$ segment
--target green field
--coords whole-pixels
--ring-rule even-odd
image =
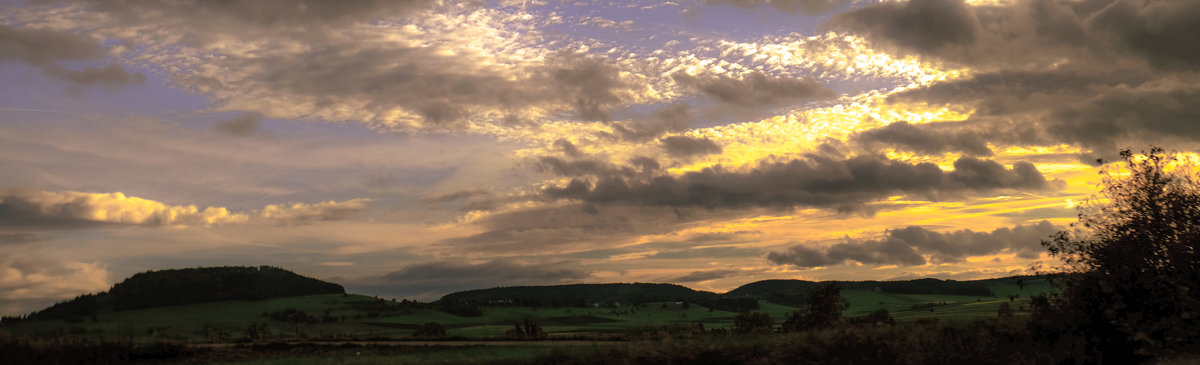
[[[467,339],[485,339],[499,336],[525,318],[532,318],[552,337],[590,336],[622,332],[632,328],[651,327],[673,324],[701,323],[706,329],[729,328],[736,313],[709,309],[700,305],[677,302],[648,303],[640,306],[539,308],[511,306],[483,307],[481,317],[459,316],[428,307],[417,308],[361,295],[328,294],[253,301],[227,301],[102,313],[79,322],[68,323],[61,320],[45,320],[20,323],[4,328],[14,334],[46,335],[67,333],[71,335],[111,339],[131,338],[139,342],[174,340],[185,342],[233,341],[244,337],[248,326],[253,323],[265,324],[269,340],[328,339],[408,338],[417,325],[435,321],[446,328],[449,336]],[[881,308],[887,309],[900,322],[930,317],[953,321],[995,317],[1001,304],[1008,302],[1015,313],[1028,312],[1030,295],[1052,292],[1052,287],[1044,281],[1033,281],[1023,289],[1012,283],[1000,282],[989,285],[996,297],[900,294],[858,289],[841,291],[849,305],[845,316],[860,316]],[[798,308],[761,301],[759,311],[769,314],[777,324]],[[293,309],[319,321],[276,321],[265,314]],[[373,315],[363,304],[369,304],[382,311]],[[1019,295],[1011,301],[1007,295]]]

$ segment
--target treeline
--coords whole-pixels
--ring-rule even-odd
[[[86,294],[23,317],[6,317],[3,323],[10,323],[23,320],[58,319],[69,321],[81,321],[102,312],[127,310],[228,300],[259,300],[284,297],[323,294],[345,294],[344,288],[340,285],[302,276],[281,268],[266,266],[253,267],[217,267],[162,270],[139,273],[113,286],[109,291],[95,294]]]
[[[445,305],[462,305],[550,307],[617,306],[640,305],[653,302],[673,302],[688,301],[697,303],[718,298],[717,294],[709,292],[699,291],[675,284],[622,283],[618,284],[579,284],[548,286],[526,286],[504,287],[456,292],[442,297],[437,303]]]
[[[545,286],[516,286],[464,291],[448,294],[438,301],[441,306],[456,311],[475,306],[573,307],[596,306],[635,306],[653,302],[692,302],[712,309],[740,312],[757,309],[758,305],[755,299],[765,300],[779,304],[797,306],[804,304],[809,291],[824,282],[797,280],[765,280],[744,285],[725,294],[694,290],[680,285],[636,283],[630,284],[580,284]],[[832,281],[844,289],[875,290],[888,293],[977,296],[993,297],[994,293],[981,281],[963,281],[928,279],[903,281]]]
[[[812,281],[779,279],[780,280],[765,280],[747,284],[730,291],[722,296],[729,297],[746,297],[763,299],[780,304],[791,305],[797,305],[804,303],[808,292],[822,283],[835,283],[844,289],[863,290],[876,290],[881,292],[897,294],[956,295],[967,296],[980,296],[991,297],[996,295],[987,286],[984,281],[964,281],[929,279],[921,279],[902,281],[844,281],[816,282]]]

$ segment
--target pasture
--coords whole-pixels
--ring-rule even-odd
[[[229,342],[245,338],[252,325],[262,325],[265,332],[262,340],[323,340],[408,339],[415,328],[424,323],[435,322],[446,328],[449,337],[460,339],[493,339],[503,334],[525,318],[532,318],[552,338],[612,336],[632,329],[677,324],[701,323],[705,329],[731,328],[737,313],[710,309],[698,304],[679,302],[654,302],[636,306],[544,307],[496,306],[482,307],[480,316],[463,316],[451,314],[420,303],[401,303],[359,295],[326,294],[253,301],[237,300],[102,313],[72,324],[61,320],[45,320],[20,323],[5,328],[14,334],[48,335],[53,334],[109,339],[130,338],[136,342],[177,341],[186,343]],[[1053,292],[1052,287],[1044,281],[1034,281],[1022,288],[1013,283],[1001,282],[989,284],[995,297],[901,294],[862,289],[844,290],[840,293],[849,305],[843,314],[848,317],[861,316],[884,307],[900,322],[914,321],[928,316],[951,322],[995,317],[1002,303],[1008,303],[1015,314],[1027,313],[1031,295]],[[760,300],[758,311],[769,314],[777,324],[798,308]]]

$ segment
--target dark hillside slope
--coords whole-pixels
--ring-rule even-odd
[[[228,300],[257,300],[295,296],[322,294],[341,294],[346,292],[341,285],[302,276],[281,268],[261,266],[257,267],[214,267],[164,270],[139,273],[115,285],[107,292],[80,296],[73,300],[56,304],[29,317],[39,319],[74,319],[102,312],[127,310]]]

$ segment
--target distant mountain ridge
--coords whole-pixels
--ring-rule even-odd
[[[896,294],[919,294],[977,296],[986,297],[995,295],[983,282],[943,280],[928,278],[902,281],[830,281],[838,284],[843,290],[864,289]],[[770,300],[782,304],[800,304],[806,292],[821,282],[800,280],[776,279],[755,282],[743,285],[724,294],[730,297],[747,297]]]
[[[564,306],[623,303],[632,304],[669,301],[689,301],[699,303],[727,302],[744,298],[765,300],[786,305],[799,305],[803,303],[808,291],[821,282],[801,280],[773,279],[749,283],[722,294],[696,290],[677,284],[616,283],[612,284],[575,284],[540,286],[520,286],[470,290],[451,293],[442,297],[438,302],[483,305]],[[831,281],[838,284],[845,290],[873,290],[887,293],[904,294],[955,295],[985,297],[996,296],[986,285],[997,280],[1012,280],[1012,278],[988,279],[967,281],[945,280],[927,278],[901,281]]]
[[[633,304],[652,302],[679,301],[700,301],[714,299],[720,295],[711,292],[699,291],[677,284],[649,283],[611,283],[609,284],[571,284],[547,286],[517,286],[461,291],[445,295],[438,302],[442,303],[495,304],[505,304],[531,306],[583,306],[597,304],[612,304],[616,303]]]
[[[56,304],[29,316],[38,319],[76,319],[102,312],[137,309],[228,300],[258,300],[285,297],[321,294],[344,294],[346,290],[341,285],[299,275],[285,269],[268,266],[253,267],[211,267],[161,270],[138,273],[115,285],[108,291],[95,294],[82,295],[72,300]]]

